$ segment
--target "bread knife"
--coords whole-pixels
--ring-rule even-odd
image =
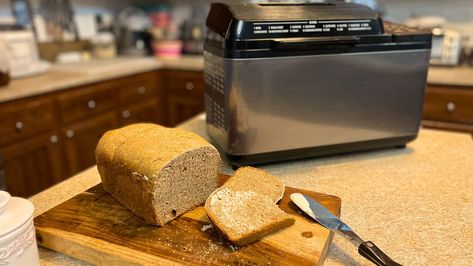
[[[291,200],[303,211],[312,218],[326,228],[346,238],[358,247],[358,253],[378,266],[396,266],[400,265],[389,257],[370,241],[364,241],[346,224],[324,207],[316,201],[308,196],[300,193],[294,193],[290,195]]]

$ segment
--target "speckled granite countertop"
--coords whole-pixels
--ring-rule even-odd
[[[157,59],[153,57],[135,58],[137,57],[118,57],[113,59],[101,60],[93,60],[89,62],[66,64],[54,64],[47,73],[27,78],[12,80],[8,86],[0,87],[0,102],[4,102],[27,97],[79,86],[88,84],[145,72],[160,69],[165,69],[188,70],[195,71],[203,69],[203,56],[183,56],[175,59]]]
[[[405,265],[473,265],[473,176],[473,141],[471,135],[422,129],[418,138],[405,149],[393,149],[357,154],[305,160],[262,166],[267,170],[280,177],[287,185],[337,195],[342,199],[342,218],[362,237],[375,243],[395,259]],[[36,207],[36,216],[100,182],[97,171],[94,167],[54,187],[31,198]],[[335,236],[325,265],[371,265],[358,255],[356,249],[339,236]],[[85,263],[40,247],[41,265],[81,265]],[[204,115],[201,115],[184,123],[181,127],[198,133],[205,137]],[[229,166],[223,164],[223,172],[231,173]]]

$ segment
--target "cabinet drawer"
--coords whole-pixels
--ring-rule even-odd
[[[162,124],[164,123],[164,116],[159,107],[158,100],[149,100],[130,105],[123,108],[120,113],[120,125],[123,126],[135,123],[146,122]]]
[[[76,90],[64,93],[58,96],[58,100],[60,112],[61,120],[63,124],[67,124],[78,121],[88,117],[96,115],[101,112],[115,108],[116,104],[116,90],[113,82],[105,82],[80,88]]]
[[[465,88],[466,89],[459,88],[436,86],[430,86],[427,88],[424,105],[424,119],[438,121],[455,122],[473,124],[473,89]]]
[[[184,94],[188,95],[192,94],[199,95],[197,96],[203,95],[204,89],[203,72],[175,71],[170,71],[166,73],[166,88],[169,93],[173,93]]]
[[[143,74],[132,76],[118,80],[117,81],[119,84],[119,98],[121,104],[127,104],[129,103],[152,98],[158,96],[158,82],[156,73],[146,73]]]
[[[54,125],[54,105],[52,99],[46,98],[48,99],[27,100],[4,104],[0,106],[0,145],[10,144],[45,131],[53,127]]]

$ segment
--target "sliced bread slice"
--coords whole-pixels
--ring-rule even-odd
[[[285,189],[285,187],[278,177],[274,176],[266,171],[264,170],[252,167],[242,167],[236,170],[233,176],[223,185],[226,187],[231,189],[235,191],[253,191],[266,196],[270,197],[274,202],[278,202],[283,196]]]
[[[270,197],[251,191],[235,191],[227,187],[223,186],[212,193],[207,200],[205,206],[206,211],[210,219],[221,232],[226,236],[229,241],[238,246],[243,246],[253,242],[263,237],[278,231],[293,224],[295,220],[279,208]]]

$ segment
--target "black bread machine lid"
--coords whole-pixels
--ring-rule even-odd
[[[288,55],[351,52],[402,49],[430,49],[431,43],[431,32],[422,31],[404,26],[382,21],[378,13],[366,6],[352,3],[255,3],[235,4],[213,3],[206,22],[209,32],[206,42],[206,50],[231,58],[247,58]]]

